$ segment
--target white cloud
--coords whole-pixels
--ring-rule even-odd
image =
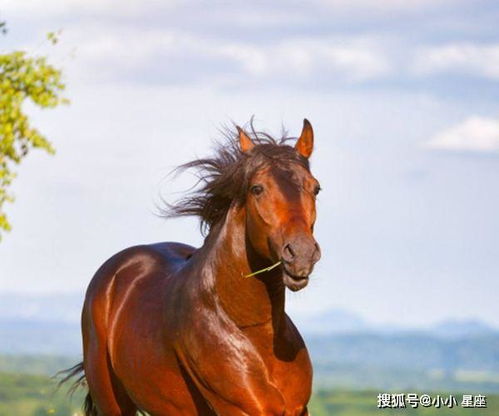
[[[481,76],[493,79],[499,79],[499,44],[484,44],[462,43],[458,43],[440,46],[423,48],[416,53],[413,65],[414,72],[425,75],[439,73],[449,72]]]
[[[129,0],[118,3],[114,0],[68,0],[62,3],[55,0],[4,0],[3,10],[20,16],[25,20],[42,21],[44,16],[58,22],[47,27],[64,27],[61,43],[75,45],[77,58],[70,63],[71,71],[79,79],[104,81],[161,82],[172,84],[206,82],[212,85],[237,85],[261,80],[292,85],[320,82],[324,86],[352,84],[373,80],[409,79],[415,76],[428,77],[441,73],[465,73],[499,80],[499,44],[452,43],[438,46],[430,45],[417,49],[406,39],[388,34],[363,33],[354,29],[347,35],[340,36],[333,19],[346,20],[339,17],[337,11],[374,10],[386,15],[398,10],[409,11],[458,3],[463,0],[382,0],[375,2],[364,0],[317,0],[306,8],[293,1],[289,8],[259,4],[251,7],[235,3],[229,7],[217,2],[208,11],[207,3],[194,0],[190,2],[148,0],[144,3],[138,0]],[[316,20],[318,26],[313,30],[303,30]],[[144,14],[157,20],[143,22]],[[248,29],[255,29],[255,36],[248,36]],[[268,34],[260,26],[273,28]],[[354,13],[350,22],[362,13]],[[199,3],[199,8],[185,7]]]
[[[359,81],[376,78],[385,75],[390,72],[391,66],[388,59],[384,55],[383,51],[372,47],[358,45],[352,44],[341,46],[328,46],[324,45],[322,54],[329,62],[333,69],[343,72],[348,75],[350,80]]]
[[[357,11],[361,10],[386,12],[387,11],[415,11],[430,8],[434,8],[445,5],[449,5],[462,3],[464,0],[379,0],[375,1],[371,0],[318,0],[323,4],[335,9],[342,10]]]
[[[162,10],[174,7],[190,6],[191,10],[208,7],[220,10],[229,9],[233,6],[245,11],[236,17],[246,24],[250,20],[256,25],[272,22],[276,23],[275,17],[277,17],[286,10],[286,18],[288,18],[290,9],[303,10],[299,2],[290,2],[283,0],[278,0],[270,7],[264,3],[260,4],[255,3],[246,9],[247,4],[241,1],[229,3],[222,1],[207,2],[203,0],[182,1],[178,0],[43,0],[0,0],[1,9],[6,12],[22,15],[24,13],[35,13],[38,17],[67,15],[81,13],[103,13],[115,16],[132,16],[146,12]],[[464,0],[326,0],[316,0],[307,4],[307,9],[313,8],[320,12],[348,13],[357,12],[411,12],[444,6],[463,3]],[[300,19],[300,15],[294,15],[295,19]],[[282,9],[276,12],[276,6]],[[252,13],[255,9],[259,13]]]
[[[77,78],[104,80],[118,80],[124,71],[137,70],[147,78],[148,70],[162,71],[166,83],[192,82],[192,78],[202,75],[204,80],[217,83],[258,80],[296,82],[311,80],[319,73],[323,82],[338,82],[356,83],[386,76],[392,69],[389,57],[378,39],[366,37],[290,37],[266,43],[259,41],[235,41],[220,37],[207,37],[188,32],[166,29],[144,29],[126,25],[103,26],[86,24],[68,29],[63,34],[63,44],[78,45],[75,55],[76,59],[70,63],[70,69],[74,70]],[[176,72],[169,75],[170,68],[175,68]]]
[[[488,153],[487,152],[499,152],[499,120],[476,116],[472,116],[460,123],[444,130],[436,134],[428,143],[428,147],[441,150]]]
[[[115,16],[133,15],[152,7],[170,8],[178,4],[178,0],[126,0],[122,1],[118,0],[66,0],[62,1],[58,0],[1,0],[0,5],[3,12],[21,15],[30,14],[34,14],[38,17],[58,16],[83,13],[111,13]]]

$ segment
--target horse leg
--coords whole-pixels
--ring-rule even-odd
[[[84,362],[85,374],[88,385],[90,398],[97,410],[96,416],[135,416],[137,409],[111,368],[108,357],[107,352],[105,348],[99,348],[98,342],[92,342],[86,352]],[[91,413],[85,416],[95,416]]]
[[[102,310],[98,304],[89,305],[85,304],[83,309],[82,316],[83,353],[84,357],[83,363],[85,376],[88,386],[89,393],[85,405],[85,416],[135,416],[137,409],[113,371],[109,358],[107,333],[105,325],[105,320],[102,319]]]

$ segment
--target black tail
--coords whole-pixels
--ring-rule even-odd
[[[68,369],[58,372],[55,376],[62,376],[62,379],[58,382],[58,387],[60,387],[67,382],[76,377],[76,380],[72,383],[68,389],[68,394],[72,395],[78,388],[82,387],[86,387],[86,380],[84,372],[83,362],[81,362]],[[83,406],[84,416],[98,416],[98,412],[89,391],[86,396],[82,408]]]

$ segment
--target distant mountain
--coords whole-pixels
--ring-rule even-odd
[[[298,313],[290,314],[302,333],[314,334],[354,333],[361,332],[389,333],[412,332],[423,332],[446,338],[493,333],[499,333],[499,329],[493,327],[478,319],[449,319],[428,327],[417,329],[392,325],[388,326],[376,325],[367,321],[357,313],[338,308],[334,308],[326,311],[310,315],[305,315]],[[54,294],[45,294],[39,295],[8,293],[0,293],[0,321],[14,321],[78,323],[84,298],[84,293]]]
[[[464,320],[450,319],[441,322],[431,327],[430,332],[437,336],[448,338],[458,338],[479,335],[485,335],[494,333],[498,333],[498,329],[492,327],[477,319],[466,319]]]
[[[342,309],[329,309],[331,310],[316,314],[307,316],[303,316],[296,314],[292,315],[293,322],[297,325],[301,332],[308,334],[323,334],[342,333],[363,332],[371,329],[371,326],[360,316],[352,312],[346,311]]]
[[[355,313],[339,309],[333,309],[322,313],[306,316],[296,313],[292,317],[306,340],[314,365],[314,371],[318,385],[357,388],[407,388],[463,390],[486,392],[499,391],[499,331],[478,320],[448,320],[426,328],[417,330],[392,326],[388,328],[371,324]],[[39,296],[7,295],[0,295],[0,355],[0,371],[49,372],[81,358],[81,339],[79,319],[83,295],[53,295]]]
[[[437,337],[430,334],[403,332],[395,334],[356,332],[358,333],[304,334],[314,367],[316,387],[407,390],[415,389],[440,391],[499,392],[499,335],[477,335],[454,339]],[[0,371],[54,374],[57,369],[66,368],[81,359],[81,339],[79,326],[75,323],[33,322],[25,321],[0,321]]]
[[[446,373],[460,370],[482,372],[493,372],[499,375],[499,334],[475,335],[457,339],[444,339],[423,333],[402,333],[393,334],[382,334],[370,333],[319,335],[306,337],[307,345],[316,362],[323,364],[346,365],[357,365],[387,368],[416,369],[427,371],[437,369]]]
[[[84,295],[82,294],[49,294],[45,295],[15,294],[4,293],[0,295],[0,320],[6,321],[11,320],[31,321],[73,323],[79,322]]]
[[[376,358],[361,348],[367,345],[380,350],[374,355],[380,357],[383,351],[390,351],[394,344],[401,351],[394,353],[407,358],[411,349],[418,341],[442,345],[446,340],[473,339],[499,339],[499,331],[476,319],[462,320],[448,320],[424,329],[412,329],[391,326],[387,328],[380,325],[373,325],[355,313],[336,308],[321,313],[305,316],[298,313],[291,315],[301,333],[317,347],[318,357],[323,357],[328,355],[348,357],[358,350],[360,360],[364,356],[368,360]],[[0,353],[47,354],[79,354],[81,349],[79,321],[84,294],[23,295],[17,294],[0,294]],[[331,345],[337,346],[330,350]],[[499,352],[497,358],[499,363]]]
[[[0,353],[17,354],[47,354],[72,355],[79,354],[81,349],[81,341],[79,325],[83,295],[71,294],[38,295],[0,294]]]
[[[0,319],[0,354],[41,354],[68,355],[72,356],[81,354],[81,340],[79,324],[75,322],[45,321],[39,321],[15,319],[8,320],[4,319]]]
[[[357,314],[352,312],[341,309],[332,309],[324,312],[306,316],[302,316],[298,314],[292,314],[293,321],[304,334],[315,335],[341,334],[362,333],[385,334],[398,334],[405,333],[410,334],[419,333],[444,338],[458,338],[478,335],[499,334],[499,329],[493,327],[478,319],[449,319],[425,328],[415,328],[393,325],[386,326],[373,324],[367,321]]]

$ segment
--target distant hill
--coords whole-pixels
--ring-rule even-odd
[[[358,388],[382,387],[387,388],[415,386],[446,390],[472,389],[492,392],[499,391],[499,331],[478,320],[449,320],[424,329],[389,328],[373,325],[354,313],[339,309],[332,310],[309,317],[297,316],[294,319],[305,338],[314,363],[316,381],[319,385]],[[82,296],[72,295],[52,295],[41,297],[0,295],[0,355],[0,371],[14,371],[46,373],[67,364],[75,362],[81,358],[81,338],[79,324]]]
[[[324,312],[307,316],[293,315],[292,318],[294,322],[300,330],[301,332],[309,334],[322,334],[341,333],[364,332],[372,329],[372,326],[368,323],[359,315],[349,311],[335,308]]]
[[[493,327],[478,319],[449,319],[424,328],[410,328],[392,325],[386,326],[373,324],[365,320],[358,314],[340,309],[332,309],[327,311],[303,317],[299,315],[292,316],[293,320],[303,334],[312,335],[349,334],[361,333],[382,334],[399,334],[403,333],[410,334],[419,333],[434,336],[441,338],[457,338],[474,336],[499,334],[499,329]]]
[[[457,338],[474,335],[484,335],[498,333],[498,330],[477,319],[473,319],[461,320],[453,319],[451,320],[446,320],[436,324],[431,329],[432,333],[438,336],[450,338]]]
[[[412,333],[405,332],[394,334],[380,334],[370,333],[319,335],[307,337],[307,344],[312,355],[317,363],[328,365],[358,365],[388,368],[415,369],[426,371],[433,370],[438,370],[444,373],[454,372],[458,370],[484,372],[493,372],[499,374],[499,334],[493,334],[470,336],[464,338],[452,339],[441,338],[428,334],[416,332]]]
[[[73,356],[81,354],[81,340],[79,324],[75,323],[48,321],[41,321],[14,319],[0,320],[0,354],[44,354],[67,355]]]
[[[35,295],[11,293],[0,293],[0,322],[13,322],[17,321],[34,323],[38,322],[51,323],[79,323],[84,294],[80,293]],[[292,318],[302,332],[311,335],[342,333],[356,333],[360,332],[381,333],[415,332],[411,328],[376,325],[369,322],[355,312],[337,308],[333,308],[326,311],[310,315],[292,314]],[[479,319],[449,319],[417,331],[450,338],[473,335],[499,333],[499,329],[492,327]]]
[[[0,294],[0,321],[8,321],[55,322],[74,323],[79,322],[84,295],[82,294],[57,294],[37,295],[6,293]]]
[[[0,353],[35,353],[74,354],[80,352],[79,323],[84,294],[54,294],[40,295],[0,294]],[[459,320],[447,320],[425,328],[416,330],[400,327],[386,327],[370,323],[354,312],[336,308],[312,315],[293,314],[292,318],[302,333],[309,339],[331,339],[332,335],[370,334],[372,339],[382,335],[387,339],[404,338],[413,340],[417,333],[421,337],[435,337],[445,339],[453,339],[499,335],[499,330],[477,319]]]

